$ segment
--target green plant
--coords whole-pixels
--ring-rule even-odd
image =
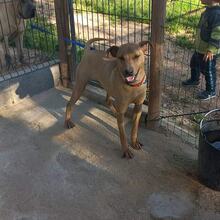
[[[204,117],[204,114],[199,113],[201,114],[196,114],[192,116],[192,120],[198,124],[199,124]]]
[[[184,36],[176,36],[176,44],[179,46],[184,48],[193,49],[194,46],[193,41],[194,41],[192,37],[191,38]]]
[[[34,49],[43,52],[47,53],[47,55],[55,56],[57,54],[58,50],[58,39],[57,35],[56,26],[53,24],[44,20],[45,19],[39,17],[27,22],[24,37],[24,46],[29,49]],[[33,24],[37,27],[41,27],[44,31],[32,27],[32,23]]]
[[[103,14],[110,15],[108,16],[112,19],[121,19],[128,20],[149,22],[150,17],[150,13],[149,6],[150,5],[149,0],[101,0],[103,1],[95,0],[94,1],[88,0],[77,0],[73,3],[75,3],[74,7],[75,9],[80,11],[83,9],[86,11],[90,11],[97,12]]]
[[[201,7],[200,0],[190,0],[186,1],[180,0],[168,0],[166,10],[166,34],[171,36],[172,38],[176,39],[176,44],[189,49],[193,48],[194,35],[196,27],[198,23],[201,11]],[[150,23],[151,15],[151,11],[150,0],[104,0],[100,1],[96,0],[93,1],[89,0],[76,0],[74,7],[78,12],[82,10],[89,11],[97,12],[103,14],[108,15],[110,19],[115,20],[119,20],[119,19],[139,22]]]

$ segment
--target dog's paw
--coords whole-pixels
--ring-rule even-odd
[[[138,141],[136,141],[136,142],[131,144],[131,147],[136,150],[141,150],[143,146],[143,144]]]
[[[64,126],[68,129],[70,129],[74,127],[75,127],[75,125],[71,120],[67,120],[67,122],[66,120]]]
[[[128,148],[127,150],[123,152],[122,158],[131,159],[135,156],[133,154]]]

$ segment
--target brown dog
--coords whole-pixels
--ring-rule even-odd
[[[9,40],[10,40],[14,41],[16,46],[18,58],[21,63],[24,63],[23,46],[23,39],[25,28],[25,20],[31,18],[35,17],[36,8],[35,4],[33,0],[8,0],[6,1],[0,2],[0,43],[2,38],[3,38],[3,45],[6,64],[7,68],[9,69],[12,64],[12,59],[10,55],[9,46]]]
[[[126,136],[124,125],[124,116],[129,104],[133,103],[135,104],[133,116],[133,124],[131,134],[131,147],[137,150],[141,149],[142,145],[138,140],[137,135],[139,122],[142,111],[142,105],[145,99],[146,93],[146,83],[145,85],[146,76],[144,68],[145,56],[144,56],[147,50],[147,41],[136,44],[132,43],[124,44],[119,47],[113,48],[114,54],[110,51],[112,58],[108,58],[105,51],[90,50],[90,44],[97,41],[106,39],[95,38],[88,41],[85,48],[85,52],[80,63],[77,68],[76,75],[76,80],[70,101],[68,103],[66,109],[65,125],[68,129],[74,127],[74,123],[71,121],[73,106],[80,97],[85,88],[88,81],[91,80],[96,80],[100,82],[103,87],[107,92],[107,104],[116,115],[120,135],[120,139],[123,153],[123,157],[129,158],[133,158],[133,153],[130,151]]]

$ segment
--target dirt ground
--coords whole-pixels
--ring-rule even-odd
[[[34,97],[25,99],[18,104],[0,110],[0,220],[53,220],[92,219],[97,220],[110,219],[142,220],[161,219],[212,220],[220,220],[220,194],[200,184],[197,178],[197,152],[195,148],[181,142],[182,141],[169,133],[151,131],[146,129],[143,124],[140,126],[139,137],[144,146],[142,150],[134,152],[135,156],[134,160],[126,160],[121,158],[121,154],[116,120],[111,114],[109,110],[102,105],[83,97],[78,102],[73,116],[76,124],[75,129],[67,130],[63,128],[65,106],[70,94],[70,90],[59,89],[50,90]],[[130,120],[126,118],[126,129],[128,134],[131,127]]]

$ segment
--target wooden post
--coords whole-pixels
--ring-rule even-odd
[[[166,11],[166,0],[152,0],[152,23],[151,42],[153,47],[152,50],[151,54],[150,71],[150,81],[149,89],[150,87],[149,96],[149,103],[147,123],[147,127],[152,129],[159,125],[159,121],[156,119],[159,119],[160,115],[161,95],[161,75],[163,60],[163,55],[162,50],[163,52],[164,36],[165,19]]]
[[[73,72],[73,54],[71,53],[72,49],[72,45],[64,41],[64,38],[70,39],[69,21],[68,8],[68,0],[54,0],[55,5],[55,9],[57,26],[59,45],[59,54],[60,64],[61,80],[64,87],[68,87],[71,82],[71,76]]]

